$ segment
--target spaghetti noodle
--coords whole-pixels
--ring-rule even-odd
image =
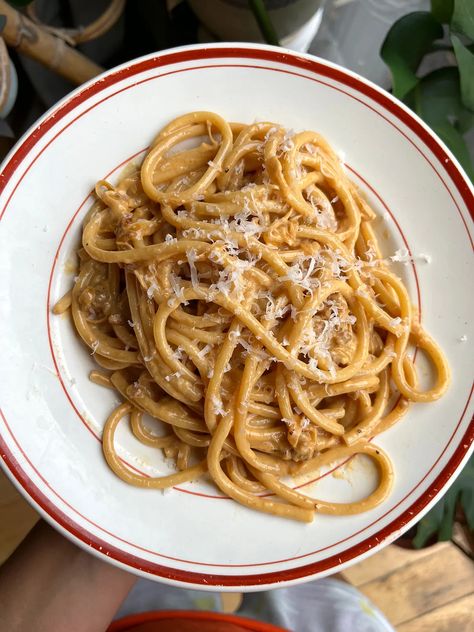
[[[71,309],[74,326],[102,369],[91,371],[90,380],[118,391],[125,401],[110,414],[103,432],[103,451],[110,468],[124,481],[137,486],[161,489],[208,475],[223,492],[248,508],[309,522],[315,513],[352,514],[373,508],[388,496],[394,479],[390,458],[369,440],[395,423],[406,413],[410,402],[429,402],[441,397],[449,384],[449,369],[440,348],[421,327],[406,289],[381,254],[372,226],[376,215],[347,176],[334,150],[315,132],[292,133],[273,123],[231,124],[212,112],[194,112],[173,120],[155,138],[140,168],[129,170],[116,187],[103,180],[96,185],[97,198],[84,223],[79,273],[72,289],[54,307],[56,314]],[[360,502],[340,503],[314,499],[290,486],[287,476],[314,474],[332,462],[358,454],[364,454],[375,463],[380,477],[376,490]],[[121,419],[128,418],[134,437],[176,461],[176,472],[162,477],[146,477],[131,470],[117,455],[113,437]],[[409,351],[414,346],[425,351],[437,373],[431,389],[421,390]],[[143,421],[144,414],[165,424],[168,433],[161,437]]]

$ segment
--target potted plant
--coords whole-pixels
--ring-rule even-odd
[[[431,0],[431,11],[418,11],[407,14],[394,23],[387,35],[381,49],[381,55],[391,71],[393,83],[392,92],[418,114],[432,128],[451,150],[470,177],[474,179],[473,163],[465,137],[474,124],[474,13],[472,0]],[[430,65],[432,70],[426,70]]]
[[[418,549],[430,546],[440,541],[448,541],[452,539],[454,525],[457,524],[459,529],[462,533],[467,546],[467,552],[474,557],[474,457],[471,457],[460,474],[446,493],[421,520],[394,543],[403,548],[411,548]]]
[[[320,25],[324,6],[326,0],[188,0],[191,7],[205,29],[200,31],[200,39],[208,40],[216,38],[225,41],[252,41],[279,44],[295,50],[306,51],[311,43]]]

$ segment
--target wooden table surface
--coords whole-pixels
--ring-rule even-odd
[[[474,629],[474,564],[461,547],[452,542],[444,542],[420,551],[407,550],[391,545],[367,559],[351,567],[342,573],[342,578],[357,588],[375,603],[399,632],[467,632]],[[23,499],[0,470],[0,564],[7,558],[36,522],[38,518],[37,514]],[[240,594],[223,595],[223,605],[227,611],[234,611],[240,602]]]

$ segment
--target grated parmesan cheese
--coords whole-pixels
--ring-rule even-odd
[[[314,288],[320,286],[320,281],[316,278],[311,278],[316,266],[316,258],[311,256],[301,258],[301,260],[292,265],[287,267],[287,274],[279,277],[279,281],[283,282],[288,281],[303,288],[312,294]],[[302,266],[305,262],[309,262],[306,271]]]
[[[307,143],[302,146],[302,149],[306,150],[309,153],[313,155],[318,152],[317,147],[316,147],[311,143]]]
[[[294,148],[294,143],[293,138],[295,135],[295,131],[292,129],[285,129],[282,139],[279,144],[277,151],[277,155],[280,155],[285,152],[289,151]]]
[[[209,344],[206,344],[198,353],[197,355],[202,359],[203,358],[213,349],[213,345]]]
[[[432,260],[432,258],[429,254],[422,253],[412,256],[406,248],[401,248],[396,251],[394,255],[390,256],[389,259],[394,262],[400,262],[406,265],[411,262],[413,262],[417,259],[429,264]]]
[[[401,323],[402,325],[402,321],[401,317],[395,317],[397,318],[392,318],[389,323],[391,327],[398,327]]]
[[[188,238],[200,239],[204,236],[204,232],[200,229],[193,227],[186,229],[182,232],[182,236],[187,239]]]
[[[246,353],[257,357],[263,360],[268,360],[269,356],[264,349],[257,349],[243,337],[238,339],[238,343],[245,349]]]
[[[313,359],[315,358],[310,358],[308,362],[309,367],[313,372],[317,378],[321,379],[324,375],[322,371],[318,368],[317,363],[318,365],[317,360]]]
[[[169,274],[169,281],[172,289],[174,293],[178,299],[182,299],[184,295],[184,289],[181,285],[180,286],[179,279],[175,273],[171,272]],[[184,301],[183,304],[186,305],[188,304],[188,301]]]
[[[184,351],[182,347],[181,346],[177,346],[175,350],[173,351],[172,355],[174,359],[179,360],[183,359]]]
[[[223,403],[221,398],[219,396],[215,395],[214,395],[211,400],[214,410],[215,414],[218,415],[224,416],[225,415],[225,411],[223,407]]]
[[[278,128],[276,127],[271,127],[265,135],[264,138],[265,141],[268,141],[271,135],[272,135],[278,131]]]
[[[361,285],[361,286],[358,287],[355,292],[356,296],[367,298],[368,296],[367,290],[366,287]]]
[[[247,236],[256,235],[260,236],[264,229],[258,222],[251,211],[248,207],[248,201],[245,199],[244,208],[240,213],[236,213],[233,220],[227,224],[227,228],[233,231],[247,235]]]
[[[212,168],[216,169],[217,171],[222,172],[222,168],[217,164],[214,161],[210,160],[208,161],[208,165]]]
[[[390,256],[389,258],[391,261],[398,262],[409,262],[411,259],[409,251],[405,248],[401,248],[396,251],[395,254]]]
[[[303,418],[301,422],[301,429],[303,430],[307,429],[310,425],[310,421],[307,417],[303,417]]]
[[[164,377],[167,382],[168,382],[172,380],[173,379],[178,378],[182,375],[180,371],[177,371]]]
[[[150,300],[151,299],[154,297],[155,292],[159,292],[159,288],[155,282],[153,281],[147,289],[147,296]]]
[[[234,341],[241,335],[241,331],[239,327],[238,326],[235,330],[227,332],[230,340]]]
[[[190,269],[191,281],[193,288],[197,289],[199,285],[199,280],[197,270],[195,264],[196,259],[197,260],[198,256],[195,249],[190,249],[186,254],[186,255]]]

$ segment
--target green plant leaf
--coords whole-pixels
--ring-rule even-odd
[[[460,501],[463,507],[469,529],[474,532],[474,487],[470,489],[464,489],[461,493]]]
[[[468,147],[462,135],[453,125],[448,122],[443,124],[431,125],[432,128],[445,143],[453,153],[464,169],[469,178],[474,182],[474,168]]]
[[[472,39],[474,39],[474,4],[473,0],[455,0],[453,14],[451,22],[451,29],[456,32],[462,33]]]
[[[454,7],[454,0],[431,0],[431,12],[434,17],[441,23],[450,23]]]
[[[467,109],[463,104],[461,97],[459,71],[454,67],[447,67],[433,71],[422,78],[416,87],[407,97],[405,101],[414,110],[430,125],[441,124],[448,120],[462,135],[474,125],[474,113]]]
[[[470,153],[463,136],[474,124],[474,112],[466,108],[462,102],[459,71],[456,67],[447,67],[436,70],[421,78],[412,90],[406,96],[404,100],[411,108],[417,112],[440,137],[452,151],[463,167],[470,178],[474,181],[474,169]]]
[[[451,37],[459,70],[460,78],[462,100],[465,106],[474,112],[474,55],[461,41],[458,36],[452,34]]]
[[[438,541],[447,541],[451,539],[452,535],[455,513],[456,505],[459,497],[459,493],[455,488],[454,493],[449,494],[449,492],[445,495],[443,512],[443,516],[439,527],[438,536]]]
[[[423,547],[438,531],[443,517],[444,505],[443,501],[439,501],[418,523],[415,537],[413,539],[413,546],[418,549]]]
[[[451,539],[456,506],[460,502],[465,514],[469,528],[474,530],[474,457],[471,457],[458,477],[443,497],[420,521],[417,526],[417,532],[413,542],[415,548],[422,548],[434,534],[438,534],[438,540],[447,540]]]
[[[382,45],[381,54],[383,59],[390,68],[393,80],[393,94],[402,100],[414,87],[418,81],[416,72],[423,57],[431,48],[434,41],[443,37],[443,26],[433,17],[432,13],[419,11],[408,14],[399,19],[390,29]]]

